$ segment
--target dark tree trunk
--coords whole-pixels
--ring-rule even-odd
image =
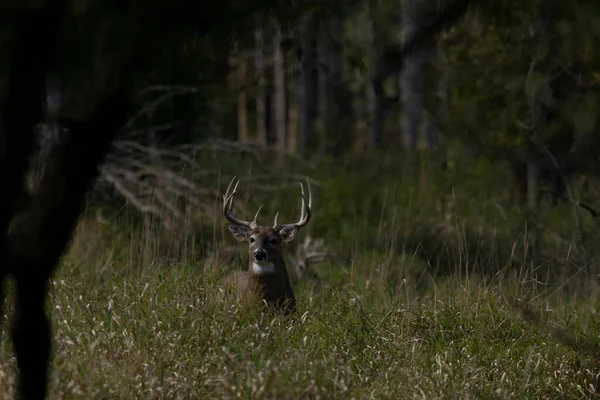
[[[289,78],[288,80],[286,98],[288,115],[287,128],[287,149],[290,153],[295,154],[298,152],[298,127],[299,123],[298,118],[298,96],[297,92],[298,84],[297,79]]]
[[[331,49],[331,41],[328,32],[324,31],[324,29],[320,29],[317,45],[317,102],[318,108],[317,117],[321,124],[321,131],[327,131],[330,127],[331,122],[330,115],[332,110],[330,106],[330,94],[328,91],[330,79],[329,64],[331,57],[330,51]]]
[[[39,182],[30,194],[24,190],[24,176],[31,154],[35,125],[42,120],[46,79],[55,59],[59,27],[64,16],[63,2],[48,1],[21,23],[13,33],[13,52],[11,56],[10,74],[0,140],[0,184],[3,189],[0,223],[5,234],[0,242],[1,274],[3,279],[9,274],[14,276],[16,288],[16,304],[11,333],[19,369],[19,399],[44,399],[47,389],[47,371],[50,354],[50,325],[44,309],[48,281],[69,241],[73,227],[76,223],[88,189],[98,173],[98,168],[108,150],[114,136],[127,121],[131,76],[123,76],[128,48],[109,64],[94,65],[90,78],[105,90],[103,100],[97,102],[91,116],[85,116],[82,120],[58,119],[69,131],[67,139],[56,147],[48,157]],[[99,40],[95,51],[100,51],[103,43]],[[122,35],[132,40],[133,35]]]
[[[237,120],[238,140],[242,143],[248,143],[248,139],[247,94],[247,65],[248,63],[244,52],[239,51],[237,59],[237,84],[238,90],[237,113]]]
[[[400,125],[401,143],[403,148],[407,150],[413,150],[417,147],[418,133],[421,121],[423,102],[423,61],[424,56],[422,47],[414,51],[410,56],[406,58],[404,68],[401,73],[400,78],[400,94],[401,104]],[[402,2],[401,35],[401,41],[402,45],[406,46],[410,38],[419,30],[421,22],[421,0],[409,0]]]
[[[378,50],[377,44],[379,40],[379,33],[377,27],[377,16],[374,9],[370,8],[369,13],[370,20],[369,23],[370,37],[371,41],[370,45],[369,56],[370,84],[368,88],[369,128],[369,133],[366,142],[367,148],[371,150],[375,149],[380,145],[382,137],[384,118],[384,103],[385,103],[383,87],[383,80],[381,64],[381,57]]]
[[[286,97],[285,74],[285,62],[283,52],[281,48],[281,40],[282,38],[280,25],[275,21],[274,26],[275,35],[273,41],[273,58],[274,80],[274,99],[273,104],[275,121],[274,122],[276,142],[276,148],[278,152],[278,158],[281,160],[286,150],[286,141],[287,137],[286,132]]]
[[[46,291],[46,272],[39,265],[27,271],[28,265],[15,265],[7,232],[16,209],[27,200],[24,184],[24,180],[33,146],[35,125],[42,120],[46,81],[57,46],[58,33],[64,11],[61,2],[48,2],[17,25],[13,33],[13,49],[10,55],[10,67],[7,94],[3,112],[0,136],[0,186],[3,192],[0,198],[0,229],[3,234],[0,240],[0,291],[8,274],[14,274],[16,279],[17,297],[12,339],[19,369],[19,399],[43,399],[47,390],[47,369],[50,352],[50,327],[43,308]],[[0,305],[4,300],[4,293],[0,292]],[[41,270],[36,274],[36,267]]]
[[[256,120],[257,142],[266,147],[268,142],[267,121],[265,86],[265,68],[263,42],[263,32],[260,26],[256,29],[255,36],[256,46],[254,62],[255,62],[255,69],[258,80],[259,89],[258,89],[255,101],[256,103]]]
[[[300,155],[306,154],[307,146],[310,137],[313,132],[315,119],[316,89],[317,91],[316,77],[315,42],[313,17],[309,14],[302,17],[302,25],[300,31],[301,41],[301,56],[297,95],[298,95],[298,115],[299,125],[297,150]]]
[[[342,78],[343,72],[343,50],[341,40],[343,33],[343,29],[341,17],[333,17],[328,26],[330,38],[329,41],[328,77],[327,92],[330,93],[330,103],[329,120],[331,121],[329,134],[333,136],[333,156],[336,157],[341,155],[345,149],[349,148],[352,140],[351,131],[355,116],[353,109],[353,96]]]

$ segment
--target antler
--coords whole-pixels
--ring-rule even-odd
[[[292,264],[299,279],[305,276],[308,276],[312,279],[318,279],[318,275],[311,267],[315,264],[319,263],[325,260],[325,259],[334,255],[324,244],[324,240],[322,238],[318,239],[314,239],[308,236],[304,240],[303,244],[298,247],[295,260],[292,260]]]
[[[233,203],[235,194],[240,181],[238,180],[233,189],[232,193],[230,194],[230,190],[233,183],[236,179],[234,176],[228,187],[226,193],[223,197],[223,212],[226,219],[232,223],[236,225],[243,226],[253,229],[257,227],[257,219],[263,205],[259,207],[254,217],[253,221],[249,221],[251,222],[240,220],[233,216]]]
[[[308,193],[309,193],[308,205],[306,199],[304,189],[302,182],[300,182],[302,203],[302,207],[300,219],[299,221],[293,224],[288,224],[278,225],[278,218],[279,212],[275,215],[273,228],[281,227],[287,225],[296,225],[299,227],[306,225],[309,221],[311,217],[312,211],[312,194],[311,190],[310,181],[307,176]]]

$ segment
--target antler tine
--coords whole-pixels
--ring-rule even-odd
[[[257,226],[257,219],[261,210],[263,206],[263,204],[261,204],[256,213],[252,222],[251,221],[251,226],[252,224],[254,228],[255,227]]]
[[[312,204],[312,193],[310,183],[310,181],[307,176],[307,179],[309,198],[307,202],[302,182],[300,182],[302,203],[300,220],[293,224],[288,224],[278,225],[278,219],[279,213],[277,213],[274,219],[274,223],[273,227],[278,229],[284,226],[292,225],[296,225],[299,227],[306,225],[309,221],[311,217],[312,211],[311,212]]]
[[[300,220],[294,224],[286,224],[282,226],[289,225],[296,225],[299,227],[306,225],[309,221],[311,217],[312,211],[311,213],[312,203],[312,193],[310,183],[310,181],[307,176],[307,180],[309,196],[308,202],[307,202],[302,182],[300,182],[302,203]],[[277,219],[278,213],[277,214],[274,221],[274,227],[278,227]]]
[[[228,186],[226,193],[223,197],[223,206],[224,212],[228,210],[232,210],[233,208],[233,199],[236,193],[238,185],[239,185],[239,179],[238,181],[235,185],[231,194],[230,193],[231,186],[235,180],[236,178],[234,177]]]
[[[233,224],[236,225],[248,227],[252,229],[256,226],[256,218],[259,214],[257,213],[253,222],[249,222],[238,219],[233,216],[233,203],[237,188],[240,182],[239,179],[233,188],[233,190],[230,195],[229,192],[232,185],[236,178],[234,177],[230,183],[224,196],[223,208],[223,212],[226,219]]]
[[[223,195],[224,207],[227,203],[227,199],[229,198],[229,193],[232,185],[236,178],[235,175],[230,182],[227,188],[225,195]],[[234,188],[234,192],[235,192],[235,188],[236,188],[237,188],[237,184],[236,187]]]
[[[306,199],[303,185],[304,184],[300,183],[301,188],[302,208],[300,220],[295,224],[301,227],[305,225],[309,222],[312,212],[312,193],[309,179],[307,176],[307,182],[308,190],[309,194],[308,205]]]

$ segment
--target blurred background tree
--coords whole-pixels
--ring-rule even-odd
[[[322,195],[337,203],[325,211],[330,219],[315,228],[346,236],[344,216],[356,212],[377,223],[382,202],[379,180],[395,183],[419,197],[423,208],[445,210],[450,194],[466,199],[482,194],[514,228],[526,222],[535,233],[548,228],[540,214],[560,216],[553,228],[563,244],[575,239],[584,260],[589,257],[594,237],[596,174],[600,145],[597,122],[600,60],[595,51],[599,40],[600,5],[590,0],[569,2],[547,1],[404,0],[300,1],[285,4],[272,0],[221,1],[209,7],[183,0],[138,2],[70,0],[57,56],[48,80],[48,116],[40,132],[40,153],[33,169],[43,169],[45,159],[65,136],[63,121],[83,120],[119,85],[119,67],[127,70],[132,118],[120,132],[90,199],[97,206],[130,204],[142,214],[154,214],[171,228],[188,221],[214,221],[219,215],[214,205],[226,175],[241,174],[262,190],[280,193],[286,182],[306,173],[327,183]],[[16,16],[37,2],[11,2],[6,2],[1,44],[9,49]],[[130,51],[132,56],[125,68],[122,61]]]

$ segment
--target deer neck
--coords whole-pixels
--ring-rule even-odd
[[[272,275],[277,273],[277,266],[274,262],[264,263],[260,263],[251,260],[250,265],[250,269],[251,273],[259,277],[267,275]]]
[[[252,276],[259,280],[264,279],[268,280],[277,279],[283,279],[287,280],[287,268],[283,259],[278,257],[277,259],[270,261],[266,263],[258,263],[254,261],[251,256],[249,264],[249,271]]]
[[[279,258],[268,263],[263,264],[259,264],[250,259],[249,268],[249,274],[251,278],[257,285],[264,299],[268,301],[273,301],[287,296],[291,287],[290,284],[286,266],[283,259]]]

